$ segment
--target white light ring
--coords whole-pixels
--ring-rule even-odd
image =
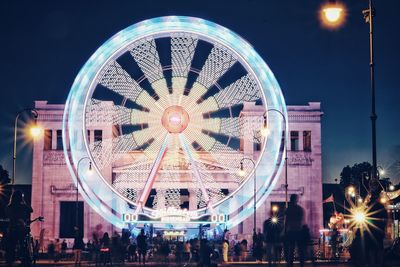
[[[251,70],[258,79],[259,84],[263,91],[264,102],[268,108],[275,108],[281,111],[287,119],[285,102],[279,86],[274,76],[268,67],[252,46],[239,36],[226,28],[208,21],[196,18],[171,16],[152,19],[135,24],[121,31],[112,37],[95,52],[81,70],[75,80],[68,98],[64,114],[64,132],[68,128],[70,139],[72,158],[75,165],[81,157],[90,156],[87,152],[77,148],[77,140],[85,137],[83,121],[85,117],[83,112],[86,104],[89,89],[94,81],[96,76],[108,60],[134,40],[142,38],[147,35],[153,35],[157,33],[177,31],[197,34],[224,44],[239,55],[244,60],[240,63],[247,63]],[[261,166],[257,164],[257,191],[264,196],[257,201],[262,202],[272,189],[279,175],[283,163],[282,156],[279,152],[281,137],[282,127],[288,128],[286,124],[284,127],[282,118],[268,115],[268,124],[274,127],[276,133],[270,135],[266,144],[269,153],[264,153],[259,159],[263,162],[270,162],[265,170],[261,170]],[[122,225],[118,214],[116,215],[111,212],[111,208],[118,213],[131,212],[126,203],[122,202],[120,198],[113,197],[107,207],[99,202],[100,197],[94,191],[102,191],[102,196],[107,195],[113,196],[115,192],[110,191],[109,184],[104,189],[97,181],[95,188],[87,187],[83,195],[90,205],[104,217],[112,223]],[[250,182],[247,182],[240,192],[219,206],[218,211],[232,211],[242,204],[251,200],[252,195],[248,195]],[[231,222],[235,225],[250,214],[245,209]],[[88,178],[82,173],[81,178],[84,189]],[[73,168],[69,166],[70,171],[76,184],[76,179]],[[79,129],[77,136],[72,133]],[[237,202],[229,200],[235,198]],[[64,135],[64,144],[67,139]],[[69,159],[67,162],[70,166]]]

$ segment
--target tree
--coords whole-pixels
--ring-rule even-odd
[[[371,177],[371,172],[372,168],[371,164],[367,162],[362,162],[364,163],[357,163],[352,166],[353,167],[348,166],[344,167],[340,175],[340,184],[345,188],[351,185],[355,186],[360,191],[359,194],[364,197],[367,193],[366,187],[367,189],[368,187],[369,177]]]
[[[11,180],[9,176],[9,175],[8,171],[3,168],[4,167],[0,165],[0,184],[2,185],[9,184]]]

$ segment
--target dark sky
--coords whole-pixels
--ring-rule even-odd
[[[310,101],[321,101],[324,114],[322,125],[323,173],[324,181],[331,181],[339,176],[341,169],[346,165],[369,160],[371,155],[369,72],[369,54],[368,27],[362,18],[361,11],[367,4],[367,0],[346,0],[348,14],[346,24],[342,29],[334,31],[322,29],[318,20],[318,10],[323,1],[301,0],[195,1],[144,1],[1,1],[0,8],[1,51],[0,58],[1,87],[0,108],[0,163],[11,172],[12,154],[13,121],[18,110],[33,106],[33,100],[47,100],[51,103],[64,103],[73,81],[79,70],[96,49],[115,33],[141,20],[168,15],[183,15],[200,17],[220,24],[234,31],[249,41],[266,61],[278,79],[288,104],[305,104]],[[376,40],[375,44],[378,127],[378,165],[388,167],[400,160],[400,102],[399,78],[400,74],[400,43],[398,10],[400,10],[400,1],[396,0],[376,1]],[[29,144],[23,144],[21,139],[20,147],[26,147],[18,153],[18,182],[30,183]],[[389,175],[395,179],[400,180],[400,168],[391,168]]]

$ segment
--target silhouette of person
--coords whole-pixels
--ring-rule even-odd
[[[387,220],[387,213],[383,204],[379,200],[380,194],[380,190],[376,190],[375,192],[372,192],[370,200],[367,205],[367,212],[368,220],[374,225],[368,227],[368,231],[364,231],[365,253],[368,257],[369,266],[373,267],[376,266],[383,266],[383,260],[384,250],[383,241],[385,237],[385,231]]]
[[[255,231],[253,234],[253,255],[255,258],[257,262],[261,262],[263,257],[263,236],[260,229],[259,228],[257,234]]]
[[[15,259],[15,251],[17,243],[22,243],[26,233],[26,222],[30,220],[30,215],[33,211],[31,207],[25,203],[23,192],[17,190],[12,193],[9,204],[6,208],[5,213],[9,221],[9,225],[7,233],[7,237],[6,256],[7,264],[11,265]]]
[[[211,260],[212,250],[208,243],[208,240],[206,239],[202,239],[200,243],[200,259],[199,266],[204,267],[210,267],[211,265]]]
[[[266,245],[266,256],[270,267],[274,265],[279,261],[279,257],[281,248],[280,244],[281,242],[281,234],[283,230],[283,222],[279,220],[279,217],[273,215],[271,210],[271,217],[265,221],[263,226],[264,238]]]
[[[100,260],[105,266],[107,262],[110,262],[111,264],[111,252],[110,254],[111,241],[108,232],[104,232],[103,236],[100,241]]]
[[[139,258],[139,265],[140,265],[142,261],[144,266],[145,264],[147,249],[147,237],[144,232],[144,229],[141,229],[141,231],[139,235],[137,237],[137,243]]]
[[[304,265],[304,242],[302,234],[302,230],[304,215],[304,211],[302,207],[298,203],[298,197],[295,193],[290,196],[290,201],[287,209],[285,213],[285,255],[287,263],[289,267],[293,266],[294,254],[295,247],[297,246],[299,254],[299,258],[301,267],[305,266]]]
[[[77,229],[76,234],[74,240],[73,250],[74,252],[74,256],[75,266],[80,266],[81,264],[81,255],[85,245],[84,244],[82,237],[82,236]]]

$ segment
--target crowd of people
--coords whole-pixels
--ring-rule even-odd
[[[72,247],[65,240],[61,241],[57,239],[49,244],[47,248],[47,254],[55,261],[59,261],[67,257],[67,250],[72,249],[76,267],[81,264],[82,252],[85,252],[86,260],[93,261],[98,265],[106,265],[114,262],[135,261],[144,266],[149,258],[155,261],[167,263],[174,259],[178,265],[192,261],[204,267],[211,266],[213,260],[222,259],[223,262],[234,261],[244,261],[251,257],[259,262],[266,259],[271,267],[281,261],[283,255],[288,267],[293,266],[296,251],[300,265],[304,267],[305,251],[311,239],[308,227],[304,222],[304,210],[298,203],[298,196],[294,194],[290,196],[290,201],[282,219],[271,213],[271,217],[265,220],[262,232],[261,229],[254,230],[251,247],[247,239],[239,240],[230,237],[229,230],[225,232],[222,239],[208,240],[204,238],[196,238],[184,241],[180,240],[166,240],[160,233],[150,239],[143,229],[137,236],[132,235],[130,231],[123,231],[121,236],[117,231],[110,237],[107,232],[100,236],[93,234],[92,239],[85,244],[82,236],[77,230]],[[352,246],[352,259],[357,264],[362,264],[367,255],[371,266],[379,266],[383,261],[383,240],[385,236],[384,232],[386,224],[386,211],[378,199],[380,190],[375,190],[379,193],[372,192],[368,205],[375,226],[368,232],[362,232],[362,227],[354,228],[355,236]],[[11,223],[7,235],[7,262],[12,263],[15,258],[15,245],[23,239],[26,232],[26,226],[23,220],[28,220],[32,209],[25,203],[22,192],[14,191],[6,211]],[[39,243],[35,240],[34,255],[39,253]]]

